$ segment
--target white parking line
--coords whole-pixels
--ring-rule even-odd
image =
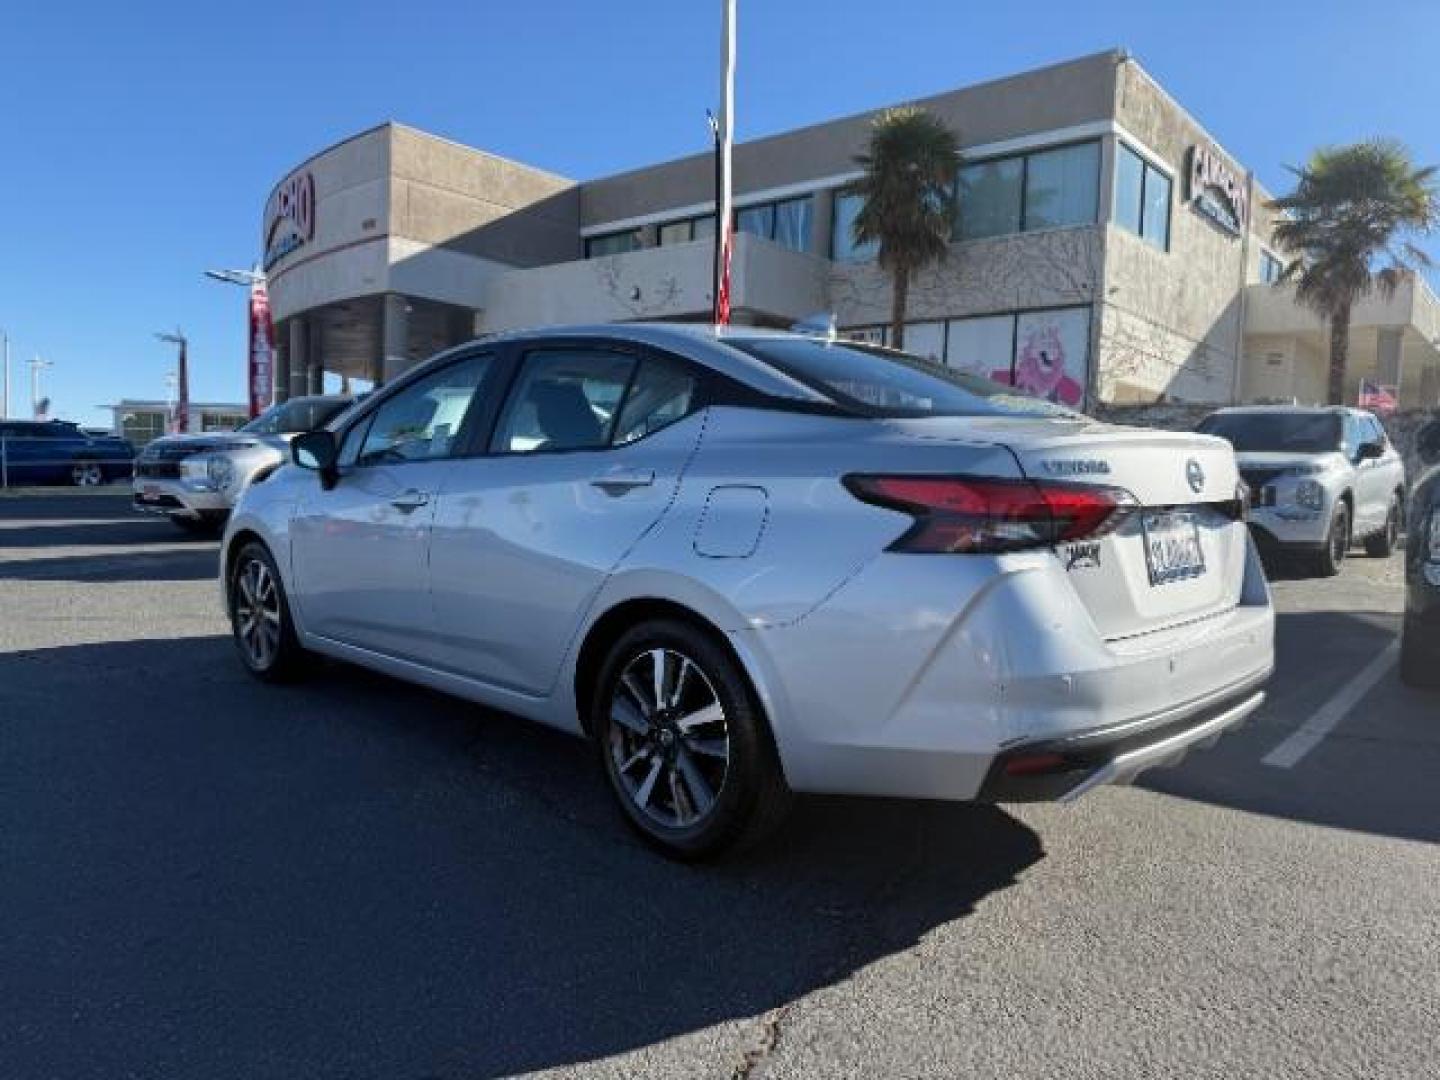
[[[1288,769],[1298,762],[1330,733],[1396,663],[1400,647],[1399,640],[1394,640],[1348,683],[1344,686],[1305,723],[1271,751],[1263,760],[1264,764]]]

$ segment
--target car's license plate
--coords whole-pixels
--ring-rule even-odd
[[[1198,526],[1194,514],[1170,511],[1144,514],[1141,519],[1150,583],[1154,586],[1195,578],[1204,574],[1206,570]]]

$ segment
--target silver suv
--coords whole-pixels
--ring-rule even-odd
[[[288,457],[288,442],[297,434],[323,426],[351,405],[350,396],[300,396],[276,405],[236,431],[162,437],[148,444],[137,459],[133,480],[133,508],[139,512],[164,515],[183,530],[201,533],[219,533],[243,490],[258,477],[280,466]]]
[[[1405,465],[1376,416],[1352,408],[1259,406],[1221,409],[1200,423],[1199,431],[1225,438],[1234,445],[1241,474],[1252,490],[1251,528],[1261,548],[1302,556],[1322,577],[1336,574],[1355,541],[1362,541],[1369,555],[1384,558],[1394,552],[1404,521],[1406,485]]]

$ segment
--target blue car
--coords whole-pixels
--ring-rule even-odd
[[[114,436],[91,436],[72,423],[61,421],[8,421],[0,422],[0,470],[7,485],[72,484],[78,486],[94,486],[132,476],[135,450],[129,442]]]

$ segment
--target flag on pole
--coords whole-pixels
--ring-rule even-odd
[[[714,321],[717,326],[729,325],[731,313],[731,269],[733,242],[732,156],[733,144],[736,0],[722,0],[722,43],[721,66],[722,83],[718,121],[718,152],[719,158],[717,202],[718,211],[716,293],[714,300]]]
[[[263,278],[256,278],[251,285],[249,301],[249,359],[248,370],[249,394],[249,414],[253,419],[273,403],[273,326],[268,299],[268,291]]]
[[[1367,379],[1361,379],[1358,400],[1359,408],[1381,415],[1387,415],[1394,412],[1398,407],[1398,388],[1382,386]]]
[[[175,411],[172,420],[172,431],[176,434],[187,434],[189,427],[189,402],[187,340],[181,335],[178,342],[177,389]]]

